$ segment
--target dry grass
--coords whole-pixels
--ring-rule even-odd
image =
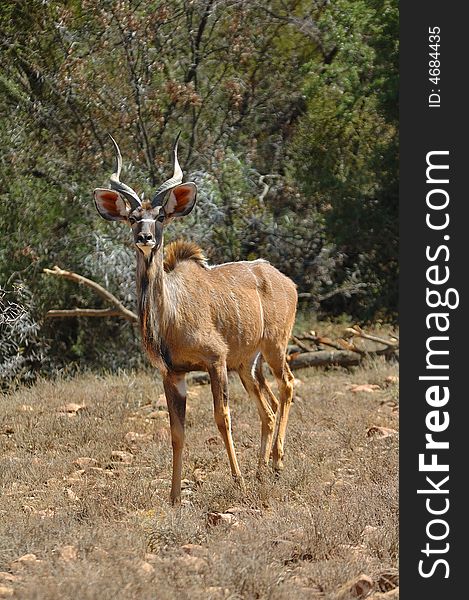
[[[381,572],[397,567],[398,537],[398,436],[367,437],[367,428],[379,425],[397,430],[397,383],[385,378],[396,375],[397,367],[379,361],[354,370],[307,370],[298,372],[299,382],[287,432],[285,472],[277,479],[270,475],[260,482],[255,476],[260,430],[257,412],[234,377],[231,386],[231,402],[235,443],[247,486],[245,496],[231,483],[227,458],[212,418],[211,399],[208,386],[191,386],[188,399],[187,440],[184,462],[185,485],[183,506],[175,511],[168,504],[171,451],[168,422],[160,381],[146,374],[101,377],[83,376],[70,380],[44,381],[1,397],[0,433],[2,498],[0,512],[0,593],[24,599],[157,599],[332,598],[341,584],[363,572],[377,581]],[[209,512],[224,512],[233,507],[237,509],[230,522],[210,525]],[[375,383],[381,387],[373,392],[351,392],[351,384]],[[86,407],[65,415],[60,407],[72,402]],[[32,552],[38,560],[15,563],[16,559]],[[86,456],[93,461],[77,461]]]

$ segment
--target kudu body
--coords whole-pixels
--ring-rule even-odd
[[[259,463],[261,469],[268,465],[276,421],[278,426],[272,453],[274,469],[282,469],[284,439],[293,391],[293,377],[286,361],[286,349],[295,318],[297,296],[295,284],[265,260],[243,261],[213,266],[207,264],[200,248],[191,242],[176,242],[168,246],[163,258],[163,227],[174,218],[189,214],[195,203],[197,190],[193,183],[182,184],[182,173],[177,158],[177,140],[173,152],[174,176],[160,186],[151,202],[141,200],[133,190],[119,181],[122,159],[117,145],[113,140],[117,156],[117,170],[111,177],[111,189],[97,189],[94,193],[97,210],[105,219],[125,221],[131,226],[137,248],[137,299],[143,342],[151,362],[161,373],[169,412],[173,452],[173,467],[171,497],[173,503],[180,502],[180,495],[186,397],[185,374],[193,370],[203,370],[209,373],[214,404],[214,416],[226,448],[233,477],[243,484],[233,444],[228,403],[228,369],[237,371],[246,390],[256,403],[261,421],[261,445]],[[279,403],[262,373],[263,358],[268,363],[278,383]]]

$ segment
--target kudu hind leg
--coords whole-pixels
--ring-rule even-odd
[[[163,382],[167,403],[170,420],[170,424],[173,454],[173,460],[172,479],[170,499],[173,505],[181,503],[181,493],[182,456],[185,436],[184,432],[186,405],[186,393],[185,374],[170,374],[165,377]]]
[[[259,473],[268,465],[272,443],[272,439],[275,426],[275,413],[278,403],[263,376],[258,374],[262,372],[262,360],[260,354],[257,359],[246,365],[242,365],[238,372],[244,387],[251,398],[255,401],[261,421],[261,440],[259,460]]]
[[[255,365],[255,375],[258,382],[260,386],[262,392],[266,395],[270,405],[270,406],[275,415],[278,409],[279,403],[264,375],[263,366],[264,361],[261,353]]]
[[[266,359],[273,372],[278,384],[279,392],[279,408],[277,418],[278,422],[278,426],[272,452],[273,460],[273,468],[278,471],[283,469],[284,443],[290,408],[293,399],[294,381],[294,377],[285,359],[285,353],[283,349],[279,349],[276,352],[265,356]]]
[[[214,406],[214,418],[224,443],[227,453],[233,478],[238,481],[242,488],[245,486],[243,480],[236,456],[231,430],[231,423],[230,412],[228,404],[228,381],[226,365],[225,363],[215,365],[209,369]]]

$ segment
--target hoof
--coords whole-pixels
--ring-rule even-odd
[[[259,464],[256,472],[256,476],[257,480],[262,482],[266,480],[268,475],[269,469],[268,465],[263,462]]]
[[[274,460],[273,465],[273,469],[276,474],[279,475],[284,469],[283,459]]]
[[[244,478],[240,475],[234,475],[233,478],[233,480],[236,486],[243,492],[247,491],[246,490],[246,486],[244,480]]]
[[[171,494],[170,500],[172,507],[176,508],[181,506],[181,496],[179,495],[181,494],[173,496]]]

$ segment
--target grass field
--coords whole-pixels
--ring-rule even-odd
[[[85,374],[70,380],[41,381],[30,388],[21,388],[1,398],[0,427],[2,496],[0,514],[0,597],[31,599],[217,599],[266,598],[279,599],[376,597],[394,586],[398,556],[398,433],[398,397],[397,366],[377,359],[355,369],[305,370],[294,373],[298,379],[286,440],[285,470],[278,479],[269,474],[261,482],[255,477],[260,430],[256,409],[234,376],[230,384],[234,441],[248,490],[244,495],[231,482],[226,454],[213,420],[209,386],[188,387],[187,442],[184,458],[183,505],[173,510],[169,504],[171,450],[168,419],[160,381],[147,373],[100,377]],[[374,582],[352,587],[347,582],[364,573]],[[363,384],[375,384],[366,388],[354,387]]]

